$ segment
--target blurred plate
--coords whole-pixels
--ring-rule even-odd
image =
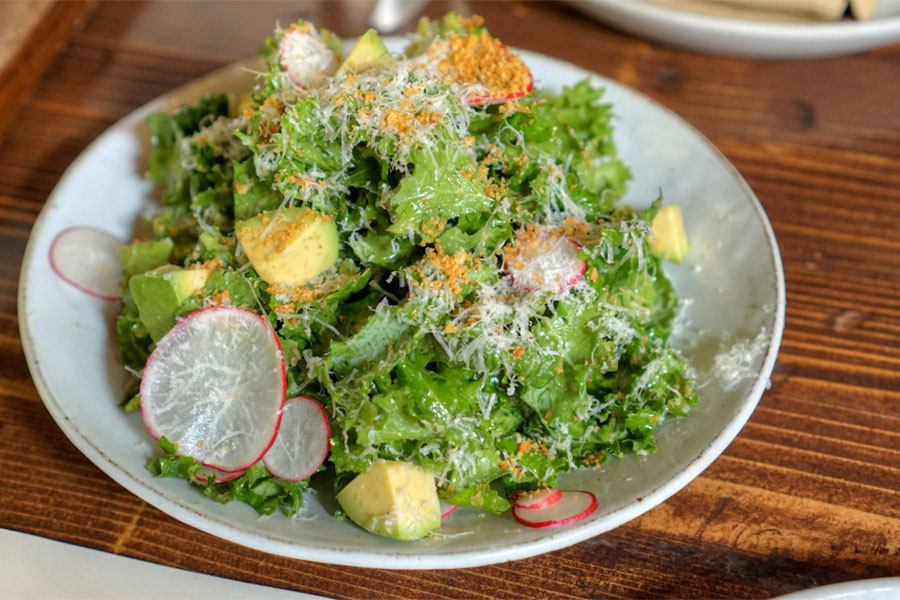
[[[718,17],[637,0],[566,0],[569,4],[607,24],[637,36],[670,45],[701,52],[762,58],[808,58],[834,56],[856,53],[900,42],[900,14],[879,17],[866,21],[846,21],[815,23],[777,23]]]
[[[900,596],[900,577],[889,577],[847,582],[823,586],[780,596],[775,600],[897,600]]]
[[[498,517],[463,507],[445,520],[444,528],[457,534],[404,543],[370,535],[349,522],[331,517],[335,504],[330,493],[309,494],[300,515],[292,521],[278,515],[262,519],[246,504],[217,505],[181,479],[153,479],[144,466],[159,453],[136,412],[126,414],[117,408],[127,378],[118,357],[114,323],[121,306],[82,293],[53,274],[46,256],[55,234],[74,224],[96,225],[123,239],[130,239],[137,217],[154,204],[154,187],[144,177],[149,136],[142,119],[151,111],[172,110],[213,90],[241,93],[254,81],[249,62],[234,64],[151,102],[113,126],[84,151],[61,178],[34,227],[21,272],[19,318],[24,350],[36,385],[47,408],[61,429],[88,458],[124,487],[171,516],[211,534],[270,553],[313,561],[378,568],[461,568],[523,558],[565,547],[609,530],[640,515],[671,496],[699,474],[726,448],[748,419],[769,381],[784,326],[785,292],[781,259],[769,222],[753,192],[723,155],[686,122],[646,97],[614,81],[537,53],[522,52],[540,86],[553,91],[586,78],[606,87],[605,100],[614,105],[616,138],[623,159],[632,167],[634,178],[624,202],[637,206],[648,204],[662,188],[668,202],[682,206],[692,247],[687,264],[667,269],[680,296],[692,301],[685,303],[673,341],[697,368],[700,403],[688,418],[669,420],[659,428],[657,453],[612,460],[598,469],[573,472],[561,478],[561,488],[592,490],[602,507],[588,519],[567,528],[531,529],[518,525],[509,513]],[[394,39],[391,48],[403,47]]]

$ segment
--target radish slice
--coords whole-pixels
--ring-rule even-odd
[[[598,509],[598,503],[593,493],[586,491],[564,491],[558,501],[544,507],[535,509],[523,508],[515,504],[512,511],[516,520],[523,525],[534,528],[569,525],[585,519]]]
[[[180,321],[158,343],[146,364],[140,389],[141,412],[145,425],[155,439],[164,436],[176,446],[180,455],[190,456],[209,467],[229,472],[244,470],[259,460],[271,446],[277,434],[286,394],[286,372],[280,345],[274,331],[262,317],[248,310],[229,306],[214,306],[193,312]]]
[[[516,286],[526,292],[537,291],[559,292],[574,285],[585,274],[587,262],[577,257],[581,249],[578,243],[565,236],[539,235],[526,240],[519,240],[514,248],[507,252],[504,268]]]
[[[227,472],[205,466],[202,466],[195,474],[195,478],[202,483],[206,483],[211,476],[215,474],[215,483],[223,483],[237,478],[244,474],[245,471]]]
[[[562,493],[557,487],[551,487],[532,491],[522,492],[516,495],[514,504],[520,508],[529,509],[540,509],[555,503],[562,498]]]
[[[263,458],[263,463],[270,472],[278,478],[294,481],[300,481],[307,478],[316,472],[329,453],[330,428],[326,412],[319,402],[309,397],[301,396],[287,400],[282,413],[282,420],[276,440]]]
[[[440,504],[441,514],[441,518],[445,518],[455,511],[458,507],[458,505],[454,505],[448,504],[441,502]]]
[[[279,53],[282,68],[286,71],[289,79],[294,86],[301,88],[307,88],[314,87],[324,81],[327,75],[333,72],[337,62],[335,53],[330,49],[312,25],[308,23],[294,25],[283,34],[279,44]]]
[[[75,226],[64,230],[57,235],[50,247],[50,262],[53,269],[62,279],[85,292],[106,300],[121,300],[121,291],[122,267],[117,254],[117,249],[125,243],[97,227]]]
[[[463,103],[471,105],[491,104],[503,102],[520,98],[526,95],[532,91],[534,87],[533,78],[529,70],[527,75],[528,81],[525,87],[519,90],[503,94],[486,95],[464,98]]]

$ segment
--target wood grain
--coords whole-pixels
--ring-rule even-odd
[[[44,17],[53,7],[53,3],[39,0],[9,0],[3,4],[3,20],[0,24],[0,72],[4,71],[6,66],[14,60],[22,47],[26,45],[28,38],[40,25]]]
[[[306,17],[347,36],[362,32],[369,2],[238,3],[143,2],[55,5],[42,22],[52,38],[44,49],[46,69],[29,70],[20,62],[15,85],[0,90],[0,370],[0,476],[6,483],[0,509],[0,526],[206,573],[341,598],[407,598],[768,597],[816,585],[861,578],[900,575],[900,137],[900,45],[850,57],[808,61],[762,61],[695,54],[654,45],[600,26],[561,4],[541,2],[434,2],[426,10],[435,17],[449,8],[484,14],[496,35],[510,44],[545,52],[615,78],[638,89],[685,117],[723,151],[754,188],[772,221],[784,260],[788,300],[784,341],[771,384],[753,417],[728,450],[691,484],[662,505],[620,528],[564,550],[513,563],[453,571],[399,572],[336,567],[276,557],[219,540],[169,518],[111,481],[73,447],[50,419],[31,382],[19,342],[16,303],[18,269],[33,222],[64,169],[104,129],[141,104],[215,68],[253,53],[274,22]]]
[[[96,0],[72,0],[64,2],[39,1],[35,2],[19,0],[14,2],[5,2],[3,6],[3,38],[0,42],[3,50],[0,56],[0,86],[4,90],[0,95],[0,136],[14,117],[20,106],[33,91],[42,76],[72,33],[80,28],[96,6]]]

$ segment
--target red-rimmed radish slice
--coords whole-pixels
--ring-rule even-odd
[[[215,475],[215,483],[222,483],[233,480],[243,475],[245,471],[228,472],[206,466],[201,466],[195,474],[196,479],[202,483],[206,483],[211,476]]]
[[[279,43],[279,54],[282,67],[293,85],[300,88],[310,88],[322,83],[328,75],[332,74],[337,64],[336,56],[312,25],[308,23],[298,24],[290,27],[283,35]]]
[[[445,518],[455,511],[458,507],[458,505],[454,505],[441,502],[440,505],[441,514],[441,518]]]
[[[53,241],[49,251],[51,267],[62,279],[81,290],[99,298],[112,301],[121,299],[121,289],[122,267],[116,250],[125,243],[105,231],[89,226],[74,226],[61,231]]]
[[[226,306],[214,306],[193,312],[181,320],[158,342],[145,367],[140,389],[141,412],[145,425],[155,439],[164,436],[176,446],[179,455],[190,456],[209,467],[229,472],[244,470],[259,460],[271,446],[277,434],[286,395],[286,373],[281,349],[276,335],[265,319],[249,310]]]
[[[534,528],[539,528],[568,525],[581,521],[595,512],[598,508],[597,500],[593,493],[586,491],[563,491],[559,500],[542,508],[530,509],[514,505],[512,511],[516,520],[523,525]]]
[[[300,481],[307,478],[316,472],[329,453],[330,428],[326,412],[320,403],[310,397],[300,396],[286,400],[282,413],[282,420],[276,440],[263,458],[263,463],[270,472],[278,478],[294,481]]]
[[[550,487],[532,491],[522,492],[516,495],[514,505],[526,509],[540,509],[555,503],[562,498],[562,493],[557,487]]]
[[[532,91],[534,87],[533,78],[529,70],[527,75],[528,79],[527,83],[523,88],[516,91],[505,93],[481,95],[477,95],[473,97],[467,97],[462,101],[466,104],[473,105],[492,104],[514,100],[523,97]]]
[[[578,256],[581,250],[579,244],[567,237],[544,234],[539,234],[517,242],[516,246],[507,252],[504,267],[515,285],[524,291],[544,291],[559,292],[577,283],[584,275],[587,262]]]
[[[427,60],[434,64],[447,81],[456,88],[465,104],[486,104],[502,102],[522,97],[532,91],[534,86],[533,76],[525,62],[508,47],[486,33],[478,34],[454,34],[446,38],[434,41],[427,52]]]

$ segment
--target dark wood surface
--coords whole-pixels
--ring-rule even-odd
[[[624,35],[587,19],[564,4],[537,2],[434,2],[425,11],[435,17],[450,8],[485,15],[493,33],[511,45],[544,52],[617,79],[640,90],[686,118],[716,144],[749,181],[771,218],[784,258],[788,303],[784,340],[772,381],[753,417],[723,455],[687,487],[660,506],[628,524],[567,549],[513,563],[454,571],[385,571],[329,566],[276,557],[219,540],[170,518],[115,484],[75,449],[52,421],[31,382],[19,339],[16,300],[20,264],[31,226],[63,171],[93,138],[137,106],[213,69],[254,53],[277,20],[286,25],[301,16],[350,37],[365,30],[368,2],[60,3],[49,12],[40,35],[32,36],[0,81],[0,436],[0,526],[213,575],[342,598],[637,597],[769,597],[817,585],[864,578],[900,575],[900,46],[832,59],[767,61],[709,56],[668,48]]]

